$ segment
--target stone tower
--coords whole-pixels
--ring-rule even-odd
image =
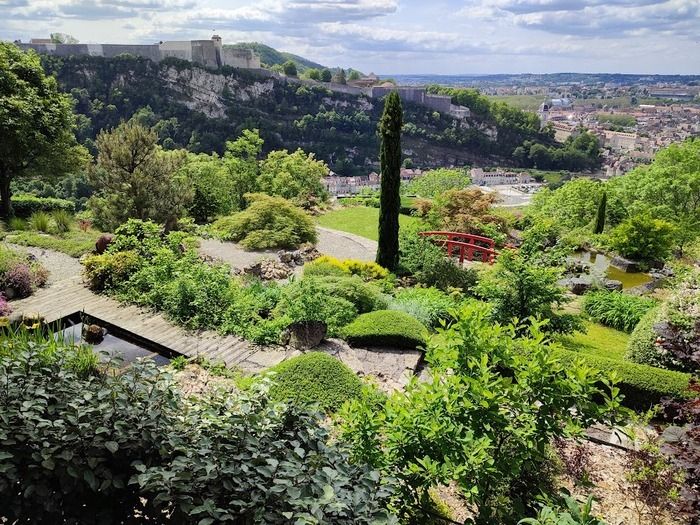
[[[214,34],[211,39],[214,44],[217,66],[221,67],[223,63],[222,56],[222,38],[218,35]]]

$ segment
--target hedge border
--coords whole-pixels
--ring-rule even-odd
[[[616,372],[618,379],[617,385],[624,397],[623,405],[636,410],[646,410],[659,403],[663,397],[686,398],[690,393],[688,386],[691,375],[686,373],[664,369],[636,363],[617,360],[558,348],[554,353],[564,364],[569,364],[579,359],[591,367],[599,370],[604,373]]]

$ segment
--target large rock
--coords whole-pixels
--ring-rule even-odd
[[[612,279],[603,279],[602,284],[605,289],[611,291],[622,291],[623,287],[623,283],[621,281]]]
[[[300,321],[291,324],[285,330],[282,336],[282,340],[283,344],[290,346],[295,349],[300,350],[307,350],[318,346],[326,336],[327,332],[327,326],[325,322],[321,321]]]
[[[576,295],[582,295],[591,289],[593,285],[593,278],[590,276],[583,275],[585,276],[573,277],[569,277],[561,280],[557,283],[566,288],[572,293]]]
[[[641,271],[641,264],[640,262],[627,259],[621,256],[615,256],[612,260],[610,264],[614,267],[624,272],[629,273],[635,273]]]

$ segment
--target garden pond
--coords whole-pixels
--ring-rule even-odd
[[[611,258],[603,254],[587,251],[577,251],[571,257],[572,260],[585,263],[590,267],[592,275],[622,282],[623,289],[627,289],[642,285],[649,282],[653,279],[649,274],[641,272],[625,272],[611,265]]]

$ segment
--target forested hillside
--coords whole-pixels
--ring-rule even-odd
[[[74,96],[79,117],[78,139],[94,151],[93,141],[100,129],[111,128],[140,111],[143,123],[157,126],[164,148],[186,148],[194,152],[223,152],[226,141],[236,138],[245,129],[259,129],[267,150],[300,147],[315,154],[342,175],[364,174],[377,168],[378,144],[376,130],[382,107],[382,101],[365,97],[332,92],[321,84],[311,85],[249,70],[226,68],[220,71],[208,70],[184,61],[169,59],[157,64],[142,58],[123,56],[111,59],[84,56],[65,58],[43,56],[42,61],[46,70],[57,77],[61,88]],[[550,134],[541,132],[537,120],[515,109],[518,118],[496,120],[493,115],[475,111],[473,118],[460,121],[422,106],[406,103],[403,149],[414,165],[424,168],[466,164],[483,165],[512,164],[517,160],[512,154],[523,142],[553,144]]]
[[[327,67],[295,54],[277,50],[267,45],[257,42],[241,42],[234,44],[228,44],[223,47],[238,49],[248,49],[253,51],[261,58],[261,63],[265,66],[281,65],[288,60],[294,61],[299,72],[303,72],[307,69],[313,68],[322,69]]]

